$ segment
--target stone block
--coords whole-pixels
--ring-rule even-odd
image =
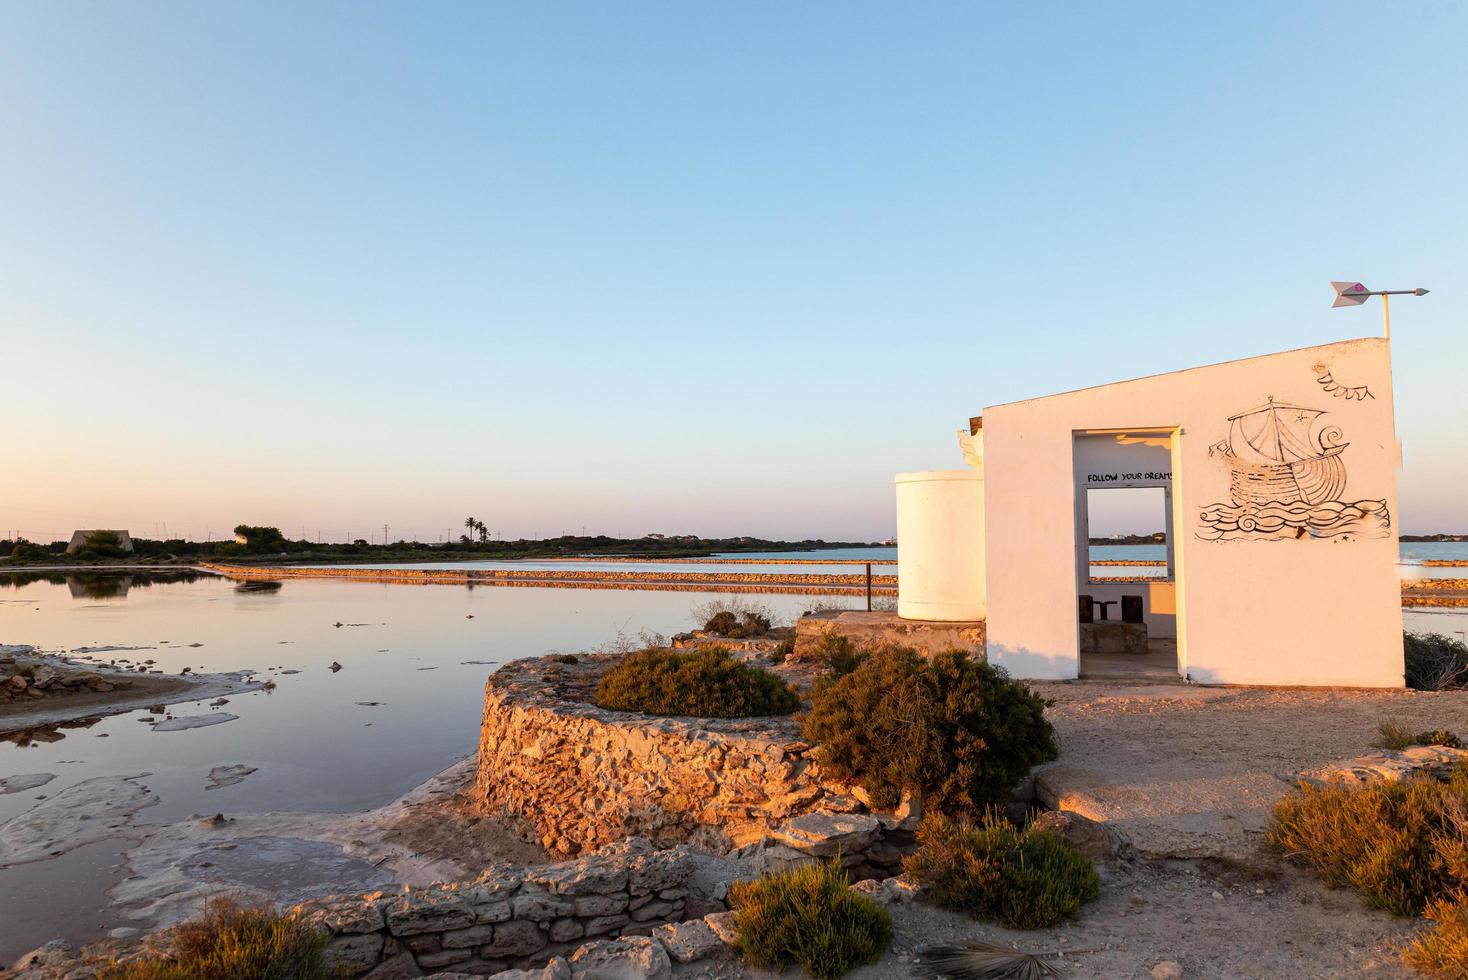
[[[472,925],[476,919],[468,902],[460,897],[450,897],[429,893],[405,895],[388,905],[384,911],[387,927],[394,936],[406,936],[445,931]]]
[[[570,958],[572,980],[634,980],[668,980],[672,975],[672,966],[668,954],[661,944],[648,937],[624,937],[614,940],[601,940],[581,946]]]
[[[385,926],[383,914],[378,902],[354,896],[334,896],[297,905],[292,909],[293,913],[312,925],[330,932],[352,934],[377,932]]]
[[[722,950],[724,943],[704,921],[694,920],[688,922],[660,925],[653,930],[652,937],[663,945],[672,959],[681,963],[693,962]]]
[[[419,954],[416,958],[421,968],[426,969],[435,969],[462,963],[471,959],[473,955],[472,951],[467,949],[447,949],[434,953]]]
[[[443,948],[460,949],[466,949],[484,945],[492,942],[494,935],[494,926],[486,923],[474,925],[466,928],[454,930],[442,934],[442,944]]]
[[[584,937],[584,926],[579,920],[570,917],[555,920],[551,925],[549,931],[549,937],[552,942],[565,942]]]
[[[494,940],[480,949],[481,955],[487,958],[527,956],[538,951],[547,945],[547,938],[540,928],[530,921],[511,921],[494,925]]]
[[[511,918],[511,906],[508,900],[494,901],[484,904],[476,904],[471,907],[476,925],[506,921]]]
[[[630,922],[630,916],[623,914],[616,914],[593,917],[584,923],[585,933],[587,937],[600,935],[618,930]]]
[[[410,953],[404,952],[383,962],[359,980],[407,980],[420,977],[424,974]]]
[[[876,817],[864,814],[809,813],[796,818],[771,832],[771,839],[803,853],[820,858],[830,857],[838,853],[845,855],[860,854],[879,834],[882,826]]]
[[[538,922],[548,922],[556,918],[572,914],[575,908],[574,901],[568,898],[554,897],[548,894],[539,892],[527,892],[515,896],[511,901],[512,918]]]
[[[352,975],[366,972],[376,966],[380,959],[384,943],[384,936],[376,933],[339,935],[328,941],[322,955],[328,972],[342,971]]]
[[[703,921],[720,941],[726,944],[733,944],[737,934],[736,913],[731,911],[712,913],[703,917]]]
[[[527,881],[539,885],[553,894],[575,896],[618,893],[627,890],[628,870],[619,863],[599,858],[590,858],[563,864],[533,869],[527,875]]]
[[[628,898],[624,896],[602,895],[577,897],[574,901],[574,914],[583,917],[613,915],[627,910],[629,902]]]
[[[658,901],[650,903],[632,911],[630,916],[634,921],[643,922],[665,919],[673,912],[675,906],[671,903]]]

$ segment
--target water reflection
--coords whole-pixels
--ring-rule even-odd
[[[144,588],[156,585],[190,583],[214,574],[193,569],[169,569],[153,571],[108,572],[6,571],[0,572],[0,587],[20,589],[39,583],[54,585],[65,585],[74,599],[99,599],[125,598],[129,590],[135,587]]]

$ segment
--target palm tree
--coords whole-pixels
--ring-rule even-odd
[[[479,524],[476,518],[471,516],[465,519],[464,525],[468,530],[469,533],[464,536],[466,543],[472,543],[474,532]]]
[[[479,537],[481,544],[487,543],[488,537],[487,525],[479,521],[478,528]]]

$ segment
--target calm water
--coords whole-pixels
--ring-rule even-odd
[[[1425,560],[1447,560],[1468,561],[1468,542],[1440,542],[1412,543],[1400,543],[1401,569],[1402,578],[1468,578],[1468,567],[1433,567],[1420,564]],[[1166,548],[1162,545],[1094,545],[1090,547],[1091,560],[1166,560]],[[1151,577],[1165,577],[1165,568],[1153,567],[1101,566],[1093,565],[1090,572],[1093,578],[1146,576]]]
[[[634,561],[606,559],[482,560],[475,561],[358,563],[305,567],[348,567],[370,569],[420,568],[493,569],[566,572],[571,571],[726,573],[792,574],[864,574],[864,566],[849,563],[855,561],[896,561],[897,548],[827,549],[816,552],[776,552],[719,554],[713,558],[739,559],[739,563],[686,561]],[[895,574],[895,568],[880,565],[873,568],[875,574]],[[816,563],[822,559],[830,560],[830,564]],[[789,559],[801,559],[793,564]]]

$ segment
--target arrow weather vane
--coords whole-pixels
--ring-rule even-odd
[[[1389,295],[1409,295],[1424,296],[1430,291],[1422,288],[1407,290],[1370,290],[1359,282],[1332,281],[1331,285],[1336,292],[1336,299],[1332,304],[1332,308],[1361,305],[1371,296],[1382,296],[1385,336],[1390,339]]]

